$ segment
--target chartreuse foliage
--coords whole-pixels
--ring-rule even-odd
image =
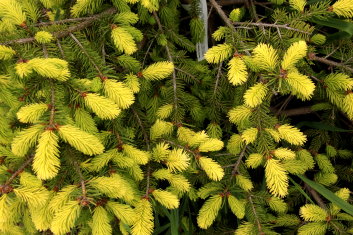
[[[348,26],[353,14],[353,0],[321,1],[289,0],[270,0],[271,4],[258,3],[236,8],[213,6],[227,24],[210,33],[217,43],[206,52],[204,61],[194,60],[195,43],[202,42],[205,32],[199,1],[191,0],[187,18],[180,1],[134,0],[0,0],[0,235],[25,234],[90,234],[97,235],[122,234],[145,235],[154,234],[220,234],[224,232],[238,234],[353,234],[349,184],[352,180],[351,122],[353,115],[352,42],[339,33],[341,41],[325,38],[331,30],[313,22],[321,22],[328,17],[337,20],[344,19]],[[298,126],[296,118],[286,118],[299,109],[285,111],[289,103],[296,107],[305,106],[306,113],[317,112]],[[330,65],[329,69],[318,62]]]

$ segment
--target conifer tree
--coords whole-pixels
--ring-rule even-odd
[[[154,0],[0,0],[0,7],[0,195],[0,235],[25,234],[89,234],[98,235],[121,234],[145,235],[154,234],[186,234],[231,232],[235,234],[282,234],[288,232],[302,234],[351,234],[353,230],[349,183],[353,180],[350,132],[353,118],[353,74],[352,30],[353,0],[321,1],[290,0],[240,1],[233,5],[220,7],[221,1],[209,0],[210,14],[216,19],[207,27],[200,15],[200,1],[192,0],[185,12],[179,0],[158,1]],[[211,48],[204,55],[205,60],[197,61],[195,57],[196,44],[202,42],[206,30],[212,30]],[[300,122],[294,115],[307,115]]]

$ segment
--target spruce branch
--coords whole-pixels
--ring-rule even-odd
[[[55,115],[55,90],[54,83],[53,79],[50,79],[51,98],[50,105],[50,112],[49,125],[52,129],[55,125],[54,121]],[[43,53],[45,58],[48,58],[48,53],[47,48],[44,44],[42,47],[43,49]]]
[[[231,24],[235,25],[244,26],[250,26],[263,27],[276,28],[277,30],[281,29],[285,29],[291,31],[293,31],[305,34],[311,35],[312,33],[295,28],[288,26],[288,24],[281,25],[279,24],[275,24],[256,22],[258,23],[250,22],[234,22]]]
[[[260,222],[260,219],[258,218],[254,203],[253,204],[252,196],[254,195],[248,194],[248,200],[251,206],[252,211],[254,215],[258,230],[258,234],[260,235],[264,235],[265,234],[262,230],[262,226]]]
[[[184,70],[181,69],[177,67],[175,67],[175,71],[176,70],[185,74],[192,78],[193,80],[200,84],[201,84],[201,81],[198,79],[193,75]]]
[[[184,146],[176,143],[172,141],[164,139],[160,139],[163,141],[172,145],[180,148],[185,150],[186,151],[190,153],[196,158],[196,156],[199,154],[195,151],[191,150],[188,146]]]
[[[146,184],[146,191],[144,197],[147,198],[149,197],[150,189],[150,179],[151,173],[150,164],[147,165],[147,169]]]
[[[218,3],[218,4],[222,6],[235,5],[246,5],[246,2],[247,4],[249,0],[220,0],[216,2]],[[268,5],[272,5],[274,3],[270,2],[256,2],[255,0],[254,4],[257,5],[264,6]]]
[[[132,112],[133,112],[136,119],[140,127],[146,143],[148,151],[149,149],[150,151],[150,140],[145,128],[142,122],[140,117],[134,107],[131,107]]]
[[[58,41],[56,43],[59,50],[62,58],[65,59],[65,55],[61,44],[60,40],[56,40]]]
[[[218,69],[218,71],[216,77],[215,86],[213,92],[213,97],[215,97],[216,93],[218,88],[219,80],[222,74],[221,71],[222,73],[222,67],[223,63],[220,63]]]
[[[176,117],[178,109],[178,100],[177,91],[176,74],[175,69],[174,67],[172,75],[173,91],[174,96],[173,103],[175,117]],[[156,12],[154,11],[153,10],[153,15],[157,23],[159,29],[164,35],[164,30],[160,20]],[[174,64],[174,62],[169,49],[168,45],[165,45],[166,53],[167,51],[168,60]],[[178,121],[180,120],[176,120],[174,121]]]
[[[308,185],[309,184],[304,183],[304,186],[308,191],[311,195],[321,208],[322,208],[326,210],[327,210],[327,208],[325,204],[319,194],[312,188]]]
[[[250,12],[254,20],[257,22],[259,21],[259,18],[256,12],[256,10],[253,0],[250,0],[246,2],[246,4],[250,10]],[[264,35],[266,33],[265,28],[263,25],[260,25],[259,28],[263,31]]]
[[[307,106],[305,107],[295,108],[281,111],[271,108],[271,111],[276,113],[278,117],[280,115],[289,116],[287,117],[292,116],[304,115],[309,114],[314,112],[311,107],[312,106]]]
[[[220,5],[215,1],[217,0],[210,0],[211,5],[215,8],[218,14],[222,19],[228,27],[234,31],[235,31],[234,27],[232,23],[225,13],[222,9]]]
[[[150,43],[145,53],[142,64],[141,65],[142,69],[144,67],[147,56],[150,50],[151,49],[154,42],[155,38],[153,38]]]
[[[79,163],[76,160],[74,163],[75,169],[80,179],[80,181],[82,192],[83,197],[86,197],[87,193],[85,181],[82,173],[80,167]]]
[[[316,56],[315,53],[309,53],[308,56],[309,60],[316,61],[332,66],[342,68],[351,72],[352,74],[353,72],[353,68],[350,67],[342,63],[339,63],[325,58]]]
[[[293,97],[292,95],[289,95],[278,110],[277,111],[275,115],[275,116],[279,116],[279,115],[282,111],[283,110],[287,107],[288,103],[290,102]]]
[[[94,61],[87,51],[83,46],[79,40],[71,33],[69,33],[69,35],[75,42],[80,48],[82,51],[87,57],[90,62],[94,67],[97,71],[100,77],[104,77],[104,76],[102,72],[98,66]]]
[[[137,112],[134,108],[135,107],[131,107],[132,112],[133,112],[136,119],[140,127],[144,137],[145,142],[146,142],[148,152],[150,149],[150,140],[145,128]],[[150,163],[147,164],[146,187],[146,192],[144,196],[144,197],[148,198],[148,196],[150,192],[150,182],[151,170]]]
[[[76,25],[70,27],[64,30],[60,31],[53,32],[53,34],[54,38],[59,39],[63,38],[73,33],[74,32],[82,30],[92,25],[96,20],[100,19],[105,16],[114,14],[117,10],[114,8],[110,8],[98,14],[91,17],[87,17],[88,19]],[[28,38],[23,38],[0,43],[0,45],[6,45],[19,44],[30,43],[35,41],[35,37],[30,37]]]
[[[118,146],[119,150],[121,148],[122,149],[123,142],[121,137],[119,133],[117,131],[113,130],[112,133],[116,136],[118,144],[117,148]]]
[[[89,198],[87,196],[86,180],[85,180],[83,175],[81,171],[81,168],[79,162],[75,161],[73,162],[75,170],[80,179],[80,183],[81,187],[82,195],[79,197],[78,198],[79,201],[82,206],[88,206],[91,202]]]
[[[221,7],[216,1],[217,0],[210,0],[211,5],[215,8],[218,14],[229,28],[235,33],[235,28],[231,21],[227,16],[224,11],[223,11]],[[244,50],[247,55],[251,55],[249,51],[248,50]],[[241,40],[240,43],[244,44]]]
[[[72,18],[61,20],[53,21],[43,22],[37,23],[31,26],[37,27],[40,27],[54,25],[60,24],[73,23],[82,21],[86,21],[94,18],[98,15],[92,15],[94,16],[82,17],[76,18]]]
[[[35,155],[33,154],[17,169],[5,183],[4,185],[0,185],[0,192],[4,194],[5,192],[6,194],[9,189],[10,191],[12,187],[10,185],[17,176],[22,173],[25,168],[31,163],[34,158]]]
[[[233,169],[231,173],[231,179],[237,174],[239,174],[239,169],[240,163],[241,163],[244,156],[245,156],[245,152],[247,148],[247,145],[245,145],[240,154],[238,158],[236,163],[234,165]]]
[[[248,22],[232,22],[225,13],[222,9],[220,5],[215,1],[217,0],[210,0],[211,5],[215,8],[218,14],[229,28],[233,30],[235,33],[235,29],[234,25],[245,26],[255,26],[264,29],[264,27],[269,27],[276,28],[278,31],[280,28],[288,30],[299,32],[305,34],[312,34],[309,32],[305,31],[288,26],[287,24],[283,25],[265,23],[257,22],[258,23]],[[255,18],[257,17],[256,13],[257,12],[253,13]],[[255,4],[251,3],[252,8],[253,10],[254,5]],[[251,54],[246,50],[245,52],[249,55]]]

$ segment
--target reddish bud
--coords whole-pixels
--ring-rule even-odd
[[[104,81],[108,79],[108,77],[104,76],[99,76],[102,81]]]
[[[138,72],[137,75],[137,77],[142,78],[143,76],[142,72]]]
[[[7,194],[13,191],[13,187],[9,185],[4,185],[0,186],[0,192],[3,194]]]

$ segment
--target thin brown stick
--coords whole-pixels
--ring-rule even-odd
[[[117,131],[113,131],[113,133],[117,138],[118,144],[118,148],[122,148],[123,143],[124,144],[120,135]]]
[[[163,139],[161,140],[163,141],[170,144],[175,146],[181,148],[190,153],[195,157],[197,156],[197,153],[186,146],[181,145],[169,140]]]
[[[105,11],[101,13],[88,18],[86,21],[70,27],[65,30],[61,31],[54,32],[53,35],[56,39],[59,39],[67,36],[71,33],[78,31],[79,31],[88,27],[95,21],[107,15],[115,14],[116,10],[115,8],[110,8]],[[0,43],[0,45],[23,44],[26,43],[30,43],[35,41],[35,37],[31,37],[29,38],[23,38]]]
[[[220,76],[221,78],[222,70],[222,64],[224,63],[220,63],[218,69],[216,77],[215,86],[213,92],[213,98],[216,94],[219,82]]]
[[[150,177],[151,173],[150,164],[148,164],[147,167],[147,171],[146,186],[146,190],[145,197],[147,197],[147,199],[150,192]]]
[[[53,25],[69,23],[73,23],[77,22],[84,21],[94,18],[94,16],[91,16],[87,17],[73,18],[61,20],[55,21],[42,22],[32,25],[35,27],[40,27]]]
[[[177,114],[178,106],[177,86],[176,79],[176,73],[174,68],[173,70],[172,77],[173,89],[173,93],[174,97],[173,102],[174,111],[175,115]],[[157,23],[159,29],[163,34],[164,32],[163,27],[157,14],[154,10],[153,13],[153,15]],[[169,45],[165,45],[166,53],[167,51],[168,60],[174,64],[173,58],[172,58],[170,50],[168,46]],[[176,120],[174,121],[178,121],[180,120]]]
[[[214,0],[210,0],[210,2],[212,5],[216,10],[219,15],[229,28],[230,28],[234,31],[235,30],[233,25],[232,23],[225,13],[222,9],[220,5]]]
[[[291,109],[285,110],[279,112],[278,115],[291,116],[295,116],[309,114],[314,112],[311,108],[311,106],[307,106],[309,107],[303,107]],[[272,110],[275,111],[276,113],[276,110]]]
[[[82,172],[81,172],[79,163],[75,161],[74,163],[75,169],[80,179],[81,188],[82,192],[82,195],[85,199],[87,195],[87,191],[85,182]]]
[[[245,154],[246,148],[247,150],[247,145],[245,145],[237,160],[237,161],[234,166],[231,174],[231,178],[238,173],[239,173],[239,169],[240,163],[241,163],[243,158]]]
[[[250,0],[221,0],[217,1],[218,4],[222,6],[234,5],[238,5],[245,4]],[[264,6],[274,4],[271,2],[254,2],[255,5],[260,5],[264,7]]]
[[[281,106],[277,111],[275,115],[276,116],[277,116],[281,113],[284,108],[285,110],[285,108],[293,97],[292,96],[291,94],[290,96],[288,96]]]
[[[259,21],[259,18],[256,12],[256,8],[254,4],[253,0],[248,0],[246,4],[247,6],[248,4],[248,7],[252,15],[253,19],[257,22]],[[264,35],[266,33],[265,28],[262,24],[261,26],[258,27],[263,31]]]
[[[131,107],[132,112],[134,113],[135,117],[138,122],[144,137],[145,143],[146,141],[147,149],[150,150],[150,140],[145,128],[142,122],[140,117],[134,107]]]
[[[176,70],[185,74],[192,78],[193,80],[200,84],[201,82],[201,81],[191,74],[186,71],[183,70],[179,68],[175,67],[175,71]]]
[[[102,72],[98,66],[91,57],[78,39],[71,33],[69,33],[69,35],[76,43],[80,48],[84,54],[85,54],[90,62],[94,67],[97,71],[100,77],[103,77],[104,76]]]
[[[135,107],[131,107],[131,111],[132,110],[134,114],[136,119],[138,122],[142,132],[147,146],[147,149],[150,150],[150,140],[145,128],[137,112],[134,108]],[[149,163],[148,162],[147,166],[146,191],[145,196],[147,199],[150,192],[150,184],[151,168]]]
[[[353,72],[353,68],[350,67],[342,63],[334,62],[336,61],[329,60],[325,58],[316,56],[315,53],[309,53],[308,56],[309,59],[313,61],[317,61],[331,66],[342,68],[351,72],[352,74]]]
[[[153,38],[150,43],[148,47],[144,56],[143,61],[141,65],[142,69],[144,67],[147,56],[154,42],[155,38]]]
[[[51,78],[50,81],[51,96],[50,107],[50,112],[49,125],[50,127],[54,127],[55,111],[55,95],[54,82]],[[43,53],[45,58],[48,58],[48,53],[47,48],[44,44],[43,47]]]
[[[257,22],[259,23],[249,22],[235,22],[231,23],[234,25],[245,26],[250,26],[263,27],[267,27],[279,29],[284,29],[292,31],[299,32],[305,34],[311,34],[311,32],[309,32],[298,29],[291,27],[290,27],[286,24],[282,25],[276,24],[265,23]]]
[[[64,60],[65,58],[65,56],[64,51],[61,44],[59,40],[58,39],[56,43],[61,55]]]
[[[216,2],[218,3],[218,4],[222,6],[237,4],[239,5],[244,4],[245,4],[249,1],[247,0],[221,0]]]
[[[319,194],[313,189],[308,185],[305,183],[304,182],[304,186],[314,199],[321,208],[326,209],[328,208],[326,206]]]
[[[4,185],[5,186],[6,186],[10,185],[15,178],[21,173],[22,173],[25,168],[31,163],[34,158],[35,155],[34,154],[30,156],[31,157],[27,159],[20,167],[17,171],[13,173],[9,179],[8,179]]]
[[[262,227],[258,217],[257,214],[254,204],[252,200],[252,196],[250,193],[248,196],[248,200],[251,206],[252,210],[254,214],[255,219],[258,229],[258,233],[259,235],[263,235],[265,233],[262,231]]]
[[[229,28],[234,32],[235,32],[235,28],[233,24],[222,9],[220,5],[215,1],[217,0],[210,0],[211,5],[215,8],[218,14]],[[248,50],[244,50],[247,55],[251,55],[249,51]],[[241,44],[245,44],[241,41],[240,42]]]

